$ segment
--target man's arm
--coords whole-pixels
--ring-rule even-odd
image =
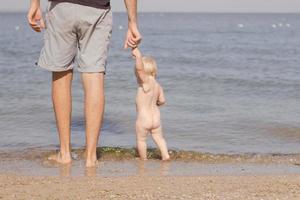
[[[32,29],[36,31],[37,32],[41,32],[42,29],[46,27],[45,26],[44,21],[42,17],[42,13],[40,7],[40,0],[31,0],[30,7],[27,17],[29,25],[33,28]]]
[[[128,17],[128,23],[131,24],[135,24],[136,26],[137,22],[137,0],[125,0],[125,5],[127,9]]]
[[[125,50],[126,49],[129,47],[134,48],[138,46],[142,39],[141,35],[138,29],[137,20],[137,0],[124,0],[128,15],[128,29],[126,38],[124,46]]]

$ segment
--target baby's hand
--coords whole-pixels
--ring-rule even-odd
[[[138,48],[138,47],[134,48],[132,50],[132,55],[134,58],[138,58],[142,57],[142,55],[139,49]]]
[[[156,105],[160,107],[164,105],[164,104],[167,102],[158,100],[156,104]]]

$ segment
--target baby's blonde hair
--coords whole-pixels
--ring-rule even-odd
[[[144,69],[146,73],[146,74],[151,76],[156,77],[157,73],[157,66],[156,62],[154,58],[149,56],[143,56],[142,61],[143,61]]]

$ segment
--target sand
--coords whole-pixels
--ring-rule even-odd
[[[71,200],[116,199],[184,199],[206,200],[211,199],[221,200],[230,199],[241,199],[245,200],[250,199],[294,200],[300,200],[300,175],[263,175],[257,176],[253,175],[241,176],[200,176],[196,177],[180,176],[142,176],[120,177],[49,177],[19,176],[6,174],[0,174],[0,199],[5,199],[9,200],[18,199],[39,200],[43,199],[56,200]]]
[[[49,152],[42,153],[33,151],[17,153],[0,153],[0,200],[97,200],[113,199],[120,200],[135,199],[142,200],[153,199],[166,200],[171,199],[220,200],[278,200],[300,200],[300,172],[299,155],[215,155],[187,152],[173,152],[172,162],[162,162],[158,160],[154,151],[149,155],[152,159],[146,162],[141,162],[135,158],[135,151],[130,149],[102,148],[100,152],[100,163],[97,168],[87,170],[84,166],[84,161],[79,150],[75,152],[77,156],[71,165],[59,165],[45,161]]]

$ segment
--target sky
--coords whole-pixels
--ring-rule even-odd
[[[300,0],[138,0],[139,4],[139,11],[144,12],[300,12]],[[26,11],[28,7],[30,0],[1,0],[0,8],[0,12],[6,11]],[[115,11],[125,11],[123,0],[111,0],[113,9]],[[43,3],[44,8],[47,0],[41,0]]]

